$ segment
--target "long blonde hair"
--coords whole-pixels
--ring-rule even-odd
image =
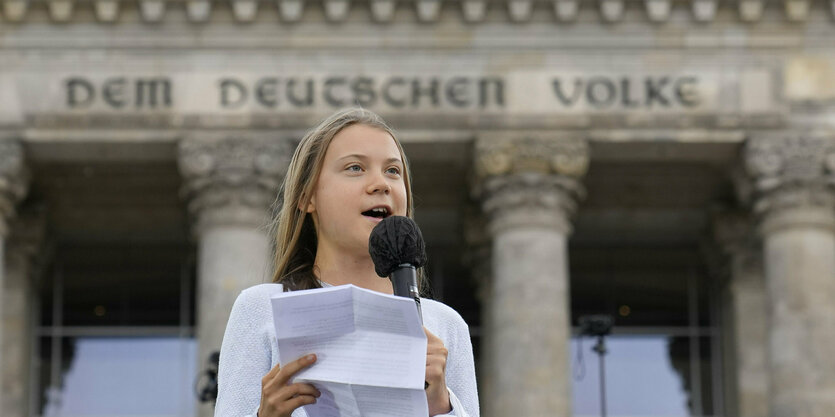
[[[274,225],[275,235],[275,268],[272,281],[283,284],[286,290],[308,289],[322,287],[313,270],[317,247],[317,236],[312,217],[304,209],[309,203],[320,174],[326,152],[332,140],[342,129],[355,124],[359,124],[379,129],[391,135],[398,149],[405,168],[403,176],[406,190],[407,206],[406,215],[411,218],[413,214],[413,203],[409,168],[405,154],[393,131],[380,116],[368,110],[360,108],[349,108],[337,112],[326,118],[302,138],[295,151],[276,201],[278,212]]]

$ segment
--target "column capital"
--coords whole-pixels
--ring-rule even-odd
[[[791,132],[766,132],[750,138],[745,144],[743,151],[744,166],[747,182],[746,202],[752,204],[754,213],[767,219],[777,214],[785,218],[785,212],[798,210],[816,212],[835,211],[835,134]],[[791,216],[801,220],[802,216]]]
[[[491,132],[479,135],[475,145],[476,156],[475,173],[480,180],[495,176],[522,173],[536,173],[550,175],[558,175],[578,179],[583,177],[587,171],[589,163],[589,150],[588,143],[582,135],[576,132]]]
[[[589,149],[587,141],[577,133],[531,132],[492,132],[479,137],[475,145],[475,183],[473,190],[482,203],[482,208],[487,216],[491,234],[508,228],[529,227],[555,228],[566,234],[571,232],[570,219],[576,211],[578,201],[584,197],[585,191],[580,181],[587,171],[589,162]]]
[[[274,202],[294,150],[294,143],[287,139],[277,138],[272,135],[247,132],[212,132],[188,135],[179,142],[178,168],[184,180],[180,195],[187,200],[189,213],[194,217],[194,232],[199,235],[207,227],[223,224],[233,224],[257,227],[265,224],[270,206]]]
[[[9,234],[9,227],[8,223],[15,214],[15,207],[23,198],[26,194],[28,187],[30,177],[29,172],[26,166],[23,145],[19,140],[3,138],[0,138],[0,240]]]

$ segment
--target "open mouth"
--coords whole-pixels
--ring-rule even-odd
[[[389,216],[389,210],[385,207],[376,207],[369,210],[362,212],[362,215],[381,219],[385,218]]]

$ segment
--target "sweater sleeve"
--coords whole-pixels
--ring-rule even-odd
[[[469,417],[478,417],[480,414],[472,346],[468,325],[456,312],[452,324],[454,336],[448,341],[448,356],[446,372],[446,381],[449,392],[452,409],[446,416]]]
[[[260,405],[261,379],[271,369],[271,348],[268,334],[264,329],[264,320],[258,319],[263,315],[265,307],[260,305],[254,293],[245,290],[237,297],[229,317],[220,352],[218,383],[218,394],[214,417],[245,417],[255,416]]]

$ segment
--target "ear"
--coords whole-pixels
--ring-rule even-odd
[[[305,209],[303,210],[307,213],[312,213],[315,211],[316,205],[315,200],[315,196],[311,196],[311,198]],[[302,209],[301,206],[300,209]]]

